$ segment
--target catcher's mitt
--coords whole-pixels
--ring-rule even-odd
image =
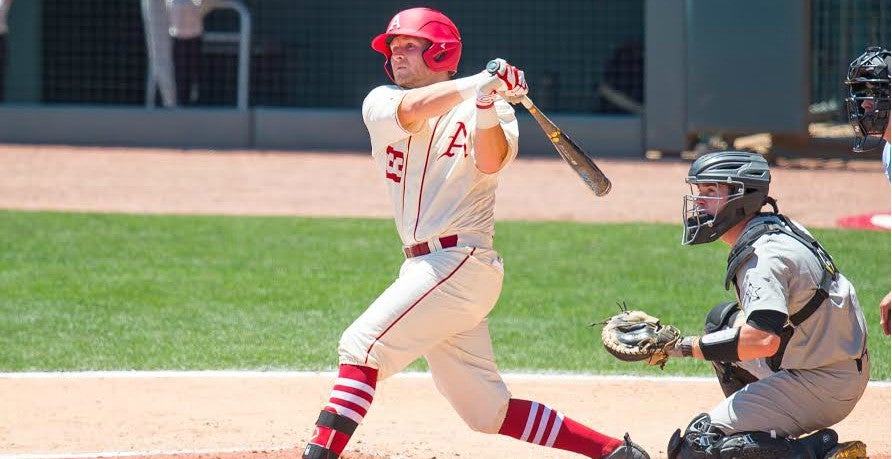
[[[675,327],[661,325],[659,319],[639,310],[630,311],[622,304],[622,312],[609,318],[602,323],[601,340],[604,347],[610,354],[623,361],[641,361],[646,360],[649,365],[658,365],[663,368],[668,359],[667,349],[675,345],[681,336],[680,331]]]

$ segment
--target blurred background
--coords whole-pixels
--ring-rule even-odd
[[[368,45],[398,10],[422,4],[404,1],[183,0],[0,0],[8,27],[2,39],[3,102],[0,106],[0,143],[48,143],[229,149],[367,150],[369,144],[358,107],[373,87],[390,82],[383,71],[384,58]],[[444,12],[458,25],[464,44],[459,76],[479,72],[490,58],[503,57],[525,70],[535,102],[590,153],[600,156],[632,157],[681,155],[721,144],[751,147],[771,156],[849,157],[852,132],[846,122],[843,79],[850,62],[872,44],[890,48],[890,0],[550,0],[428,1],[423,4]],[[553,154],[544,137],[533,134],[533,120],[519,108],[521,129],[526,129],[521,154]]]

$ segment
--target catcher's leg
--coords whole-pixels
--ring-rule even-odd
[[[712,362],[717,377],[721,388],[726,398],[749,384],[758,380],[758,379],[746,370],[737,366],[732,363],[716,362]]]

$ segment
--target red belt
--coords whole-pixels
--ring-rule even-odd
[[[421,243],[406,247],[403,250],[406,257],[411,258],[429,254],[432,251],[428,242],[423,242]],[[439,241],[442,248],[449,248],[457,246],[458,242],[458,235],[451,235],[449,236],[445,236],[438,238]]]

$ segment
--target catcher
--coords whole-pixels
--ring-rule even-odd
[[[721,240],[730,246],[725,287],[733,286],[738,301],[723,302],[707,313],[703,336],[682,336],[674,327],[661,325],[656,318],[639,311],[624,311],[605,322],[601,341],[612,354],[623,360],[643,360],[662,367],[670,357],[691,357],[712,362],[726,398],[707,413],[697,414],[683,432],[679,428],[671,437],[666,451],[670,459],[733,458],[866,458],[866,445],[860,441],[838,442],[838,435],[829,428],[849,415],[864,392],[871,368],[866,347],[867,327],[853,286],[839,271],[830,255],[805,229],[778,212],[776,200],[768,196],[770,177],[768,162],[759,154],[739,151],[721,151],[703,155],[692,163],[687,179],[692,193],[684,197],[684,246]],[[773,211],[760,212],[767,204]]]

